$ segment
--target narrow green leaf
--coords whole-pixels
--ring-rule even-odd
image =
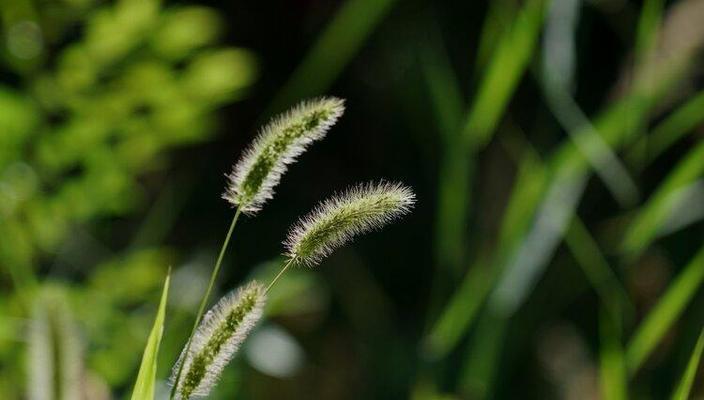
[[[593,123],[574,98],[572,91],[575,85],[574,78],[576,67],[575,57],[577,45],[576,41],[582,5],[580,0],[551,1],[545,25],[543,40],[541,84],[546,102],[556,120],[607,187],[617,201],[623,206],[633,206],[638,198],[638,190],[628,171],[619,159],[617,154],[596,129]]]
[[[431,359],[435,359],[445,356],[456,347],[462,337],[476,317],[493,284],[494,276],[486,266],[476,262],[467,273],[459,287],[444,309],[425,340],[424,349],[425,355]]]
[[[609,313],[602,311],[600,315],[600,383],[602,394],[604,400],[623,400],[628,399],[627,390],[627,377],[624,359],[623,349],[620,342],[620,334],[614,321]]]
[[[678,77],[662,72],[656,86],[644,88],[640,85],[634,85],[619,99],[608,105],[592,120],[596,132],[603,137],[604,142],[616,152],[636,139],[633,134],[648,118],[648,112],[661,101],[666,90],[678,82]],[[523,202],[516,196],[516,211],[520,210],[521,218],[530,227],[539,208],[544,207],[546,190],[555,182],[559,171],[566,175],[571,174],[576,178],[589,176],[591,166],[572,141],[568,139],[550,155],[540,179],[529,179],[515,182],[513,192],[536,192],[537,201]],[[440,357],[453,348],[459,339],[463,338],[475,318],[475,312],[465,316],[449,309],[460,310],[459,304],[471,304],[483,302],[490,290],[471,291],[473,284],[464,281],[459,290],[453,297],[444,313],[437,321],[426,338],[426,344],[434,357]],[[519,244],[524,241],[530,232],[523,224],[512,224],[513,219],[506,214],[496,252],[497,258],[491,263],[491,267],[500,277]],[[476,274],[467,274],[465,279],[476,280]],[[494,289],[496,278],[486,283]],[[534,6],[540,2],[527,3],[525,7]],[[479,106],[475,103],[472,112],[481,114],[475,109]],[[495,57],[499,57],[500,49],[496,49]],[[486,84],[482,82],[480,86],[481,91]],[[499,63],[492,60],[489,66]],[[487,114],[482,117],[487,118],[494,117]],[[464,134],[473,133],[465,129]],[[476,103],[481,103],[477,97]],[[542,9],[540,18],[542,22]],[[491,101],[495,105],[499,103]]]
[[[623,244],[623,249],[630,257],[635,258],[656,238],[663,224],[671,213],[677,209],[682,198],[682,189],[700,177],[704,171],[704,141],[689,152],[684,159],[680,161],[673,171],[667,177],[640,212],[636,216],[626,232]]]
[[[484,70],[491,57],[496,50],[501,40],[503,35],[510,26],[519,8],[519,4],[512,0],[491,0],[488,5],[488,9],[484,21],[480,36],[477,54],[476,68],[479,73]]]
[[[472,324],[494,285],[506,255],[512,253],[524,231],[528,229],[533,217],[532,210],[541,199],[542,189],[546,178],[544,169],[530,152],[522,159],[512,194],[504,214],[500,232],[496,255],[490,262],[480,259],[470,267],[459,287],[448,303],[426,338],[425,349],[430,358],[439,358],[445,356],[454,349]]]
[[[638,63],[642,63],[644,58],[648,52],[652,50],[657,37],[662,20],[664,5],[664,0],[645,0],[642,9],[639,19],[636,35],[636,41],[635,52]]]
[[[464,264],[464,240],[468,214],[472,201],[470,193],[476,167],[474,156],[491,138],[533,55],[542,24],[545,0],[529,0],[501,32],[498,38],[485,38],[491,41],[498,40],[497,48],[493,51],[473,101],[456,132],[444,133],[445,147],[439,176],[438,221],[436,235],[438,265],[453,272],[455,280]],[[437,70],[426,68],[426,74],[430,82],[434,103],[439,105],[448,104],[446,98],[458,92],[440,93],[440,85],[455,81],[447,60],[437,59]],[[447,279],[435,278],[431,292],[430,315],[434,316],[442,293],[448,289]],[[445,112],[440,116],[445,118],[442,128],[455,128],[454,114]],[[484,30],[483,35],[493,35],[498,32]],[[457,327],[469,324],[450,322]],[[457,104],[461,103],[460,99],[451,101]],[[480,294],[477,301],[485,296]],[[471,317],[462,319],[471,321]]]
[[[422,61],[423,73],[429,94],[429,98],[438,127],[446,144],[451,143],[455,144],[459,133],[458,129],[464,112],[465,106],[460,82],[453,70],[449,56],[440,38],[436,38],[439,34],[431,35],[431,44],[425,47],[422,53]]]
[[[494,132],[495,128],[530,61],[539,38],[543,20],[546,2],[542,0],[529,0],[517,15],[512,27],[502,38],[490,61],[465,125],[463,132],[464,138],[477,147],[481,147],[490,140]]]
[[[704,91],[700,91],[694,96],[690,98],[683,104],[655,126],[649,135],[643,135],[632,147],[627,155],[628,162],[636,163],[643,152],[647,153],[644,160],[646,163],[651,162],[667,150],[675,143],[684,137],[688,133],[693,132],[696,127],[704,121]]]
[[[626,353],[626,362],[628,371],[632,376],[638,370],[673,323],[678,318],[704,281],[704,246],[689,263],[668,288],[665,293],[637,329],[628,345]]]
[[[460,373],[458,385],[462,398],[479,399],[490,399],[495,397],[495,387],[500,369],[501,359],[505,349],[506,337],[509,332],[510,321],[502,315],[495,314],[489,309],[480,316],[477,322],[476,333],[472,338],[470,344],[467,348],[463,364],[460,369]]]
[[[394,6],[397,0],[350,0],[345,2],[319,37],[272,104],[272,109],[279,109],[288,105],[296,98],[309,97],[320,95],[337,77],[348,63],[361,48],[374,29]]]
[[[675,391],[672,396],[672,400],[685,400],[689,399],[689,396],[700,361],[704,347],[704,331],[703,329],[697,341],[684,373]]]
[[[566,243],[582,270],[612,318],[619,318],[623,315],[629,316],[633,314],[632,305],[624,288],[606,259],[598,244],[580,218],[576,214],[565,235]]]
[[[438,129],[442,139],[443,149],[438,179],[438,192],[437,223],[435,231],[435,254],[438,268],[448,270],[457,276],[464,267],[462,262],[465,245],[465,236],[467,213],[470,208],[469,195],[474,164],[471,153],[466,146],[457,146],[460,128],[465,106],[458,79],[454,73],[447,53],[440,39],[431,36],[432,42],[423,53],[423,71],[429,94],[429,98],[437,121]]]
[[[170,279],[170,271],[169,269],[165,282],[157,314],[145,348],[134,390],[131,399],[134,400],[153,400],[154,398],[158,354],[163,332]]]

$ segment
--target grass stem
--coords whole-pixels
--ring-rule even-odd
[[[238,207],[221,248],[214,268],[211,274],[210,280],[206,291],[202,299],[190,334],[183,354],[187,355],[190,350],[193,336],[202,318],[221,266],[224,255],[232,236],[235,227],[241,212]],[[173,399],[175,395],[181,375],[184,363],[182,361],[181,363],[170,393],[169,399]]]
[[[270,283],[265,290],[264,294],[268,294],[269,291],[278,280],[287,270],[293,263],[295,259],[296,258],[291,258],[286,261],[286,262],[281,270],[273,279]]]

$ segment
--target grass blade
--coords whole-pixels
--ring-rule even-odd
[[[542,275],[567,229],[585,190],[586,180],[585,174],[576,174],[571,171],[559,171],[553,179],[536,214],[532,226],[525,236],[523,241],[509,260],[501,277],[489,299],[490,305],[503,315],[509,317],[515,313],[532,292],[535,285]]]
[[[445,142],[446,148],[441,168],[438,207],[438,261],[441,267],[446,267],[453,272],[459,271],[463,264],[463,245],[464,231],[467,220],[467,211],[471,205],[471,185],[476,167],[474,159],[475,153],[485,145],[493,136],[495,129],[531,58],[541,29],[544,11],[544,0],[529,0],[516,16],[500,38],[496,50],[492,55],[473,102],[454,139]],[[445,290],[446,282],[440,279],[440,275],[436,273],[432,284],[430,315],[436,315],[436,304],[443,300],[440,295]],[[446,65],[443,73],[448,76],[452,75],[450,67]],[[454,121],[449,121],[445,126],[454,126]],[[443,101],[435,99],[436,104]],[[448,81],[458,79],[445,78]],[[433,94],[437,94],[438,90],[433,90]],[[490,35],[495,33],[484,31]],[[455,273],[455,279],[460,274]]]
[[[533,213],[531,211],[540,200],[542,195],[542,187],[546,178],[544,169],[539,166],[534,158],[530,155],[522,159],[513,192],[504,215],[500,232],[499,247],[495,253],[497,258],[492,260],[490,265],[484,265],[483,259],[474,263],[465,276],[457,291],[452,297],[425,340],[425,350],[430,358],[439,358],[445,356],[454,348],[475,319],[481,306],[486,299],[494,285],[499,272],[499,267],[503,264],[505,255],[511,253],[531,221]]]
[[[634,163],[639,159],[641,153],[645,151],[646,155],[645,162],[651,162],[659,156],[685,135],[689,133],[704,121],[704,91],[700,91],[669,115],[652,129],[650,135],[641,137],[641,139],[634,144],[627,157],[629,162]]]
[[[704,141],[689,152],[678,164],[648,201],[641,211],[636,216],[626,232],[623,244],[623,250],[632,258],[637,257],[655,238],[666,220],[680,204],[683,193],[682,189],[700,177],[704,171]]]
[[[662,22],[662,18],[664,7],[664,0],[644,0],[637,27],[635,49],[636,59],[639,64],[643,63],[644,59],[653,48],[656,42]]]
[[[638,189],[617,156],[598,133],[573,96],[571,92],[575,86],[573,79],[575,73],[576,33],[580,15],[581,0],[566,0],[551,3],[545,27],[543,46],[542,88],[549,107],[556,119],[567,133],[571,139],[615,197],[623,205],[634,205],[638,197]]]
[[[288,105],[296,98],[312,97],[323,93],[342,71],[352,58],[359,50],[373,30],[394,5],[397,0],[350,0],[345,2],[297,68],[289,80],[273,102],[272,109],[280,109]]]
[[[623,316],[627,318],[633,315],[632,306],[625,289],[615,274],[595,240],[579,217],[575,216],[565,235],[565,240],[568,247],[592,286],[598,295],[604,307],[608,311],[611,318],[615,319]]]
[[[449,270],[458,275],[462,265],[467,214],[469,207],[470,176],[473,162],[469,151],[463,146],[457,146],[464,105],[459,83],[454,73],[447,52],[438,38],[432,42],[423,54],[423,70],[432,106],[443,141],[443,152],[438,179],[438,205],[436,213],[435,246],[436,262],[440,268]]]
[[[163,289],[159,306],[152,329],[149,335],[142,359],[138,375],[132,395],[131,400],[153,400],[154,398],[158,354],[163,332],[170,279],[170,270],[166,278]]]
[[[437,359],[447,355],[455,348],[476,317],[493,284],[494,276],[485,264],[475,263],[465,276],[456,292],[445,307],[440,316],[425,339],[423,351],[424,355],[432,359]]]
[[[704,347],[704,331],[703,329],[697,341],[684,373],[675,391],[672,396],[672,400],[685,400],[689,399],[689,396],[700,361]]]
[[[505,348],[505,340],[509,330],[510,321],[502,316],[494,314],[490,309],[483,313],[477,322],[477,331],[473,338],[465,356],[465,361],[460,373],[459,389],[464,398],[479,399],[492,399],[495,395],[495,386],[503,352]]]
[[[626,364],[630,375],[635,374],[676,319],[679,317],[704,281],[704,246],[699,251],[668,288],[665,293],[637,329],[627,347],[626,354]]]
[[[484,19],[484,23],[481,31],[477,53],[476,67],[478,71],[483,71],[504,34],[514,18],[519,8],[517,3],[512,0],[494,0],[489,3],[487,13]]]
[[[545,0],[529,0],[519,12],[511,28],[501,40],[490,61],[463,130],[464,139],[476,147],[481,147],[489,141],[502,114],[521,77],[526,69],[537,44],[542,25],[545,9]]]
[[[627,376],[625,367],[623,350],[619,339],[620,335],[614,321],[609,313],[602,311],[600,317],[600,374],[602,395],[604,400],[623,400],[628,399],[627,390]]]

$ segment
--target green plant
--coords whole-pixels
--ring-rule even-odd
[[[207,396],[216,384],[223,370],[262,315],[267,293],[292,265],[317,265],[336,248],[360,234],[379,228],[410,211],[416,198],[411,189],[397,183],[370,183],[356,186],[321,203],[309,214],[299,220],[290,230],[285,243],[287,259],[280,271],[265,288],[253,281],[234,292],[225,296],[202,317],[207,304],[240,212],[252,215],[259,211],[264,203],[273,197],[273,190],[290,163],[305,150],[307,145],[322,138],[344,111],[343,100],[322,98],[302,103],[291,111],[276,118],[264,128],[234,167],[229,179],[229,185],[223,198],[233,204],[237,209],[212,272],[208,286],[202,298],[192,331],[173,369],[171,379],[171,399],[187,400],[193,396]],[[143,386],[153,386],[155,375],[150,373],[153,363],[143,363],[139,376],[149,376]],[[161,340],[151,336],[143,359],[153,361],[159,350],[152,342]],[[152,400],[153,392],[145,391],[136,398]],[[154,329],[163,324],[163,314],[160,310]]]

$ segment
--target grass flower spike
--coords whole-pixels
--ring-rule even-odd
[[[229,184],[223,198],[246,213],[253,214],[260,210],[263,204],[273,196],[273,189],[278,183],[287,166],[313,142],[323,138],[328,130],[344,112],[344,101],[338,98],[330,97],[303,102],[288,112],[274,119],[262,130],[235,166],[229,177]]]
[[[80,336],[76,326],[65,294],[61,289],[55,288],[46,289],[36,298],[29,333],[29,369],[28,400],[37,400],[53,399],[62,400],[75,399],[80,397],[81,380],[83,373]]]
[[[183,352],[173,370],[171,381],[175,383],[178,372],[182,370],[182,377],[178,381],[174,398],[186,400],[194,396],[207,396],[218,380],[224,368],[229,362],[249,333],[261,317],[266,297],[262,286],[254,281],[236,291],[225,296],[206,314],[193,337],[191,346]]]
[[[407,213],[413,208],[415,196],[411,189],[398,183],[383,183],[373,183],[361,184],[322,202],[309,214],[298,221],[292,228],[284,244],[287,250],[286,254],[293,262],[309,266],[315,266],[325,257],[337,248],[358,235],[378,228]]]

